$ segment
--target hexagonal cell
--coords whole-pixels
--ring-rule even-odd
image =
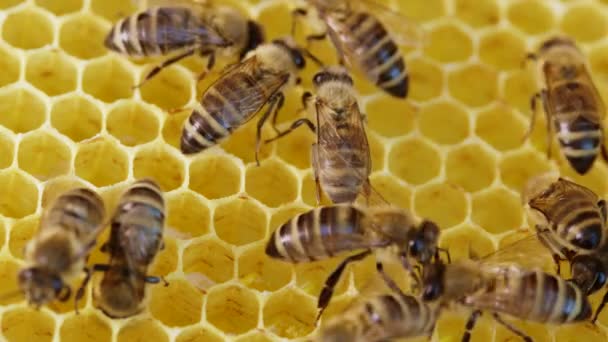
[[[59,45],[64,51],[76,57],[83,59],[90,59],[104,55],[107,51],[103,44],[107,31],[103,21],[96,16],[88,14],[78,14],[80,15],[70,17],[62,23],[59,33]]]
[[[397,137],[405,135],[413,130],[414,126],[414,118],[416,114],[416,108],[408,102],[386,95],[382,95],[366,104],[365,108],[360,108],[367,115],[368,125],[368,132],[370,129],[383,136],[390,137]]]
[[[235,130],[227,139],[223,140],[220,145],[226,152],[235,156],[242,160],[245,164],[255,162],[255,149],[257,126],[258,121],[261,115],[258,113],[259,116],[254,118],[244,125]],[[275,144],[266,144],[262,143],[259,154],[260,163],[263,163],[268,157],[272,155]],[[269,124],[265,124],[262,130],[262,139],[273,138],[276,134]]]
[[[44,123],[46,116],[46,105],[37,95],[27,90],[15,88],[5,88],[0,94],[0,112],[4,114],[0,116],[0,124],[16,133],[23,133],[35,129]],[[22,114],[27,112],[27,116]]]
[[[127,178],[129,166],[128,156],[126,151],[122,150],[118,144],[106,138],[99,138],[85,143],[78,146],[78,150],[74,163],[76,175],[86,180],[99,187],[114,184],[124,180]]]
[[[7,133],[0,132],[0,169],[7,168],[12,164],[14,157],[14,147],[13,138]]]
[[[137,10],[137,2],[130,1],[112,0],[92,0],[90,5],[93,12],[107,19],[111,22],[116,22],[117,20],[122,18],[133,13]]]
[[[192,112],[191,110],[187,110],[174,113],[166,116],[163,124],[162,131],[162,136],[165,142],[179,150],[180,146],[180,141],[182,132],[183,124]]]
[[[0,194],[0,213],[6,217],[17,218],[22,218],[35,212],[38,202],[38,189],[34,180],[21,171],[11,170],[0,171],[0,188],[4,190]]]
[[[9,241],[8,245],[10,253],[15,257],[20,259],[24,259],[24,248],[27,243],[31,240],[35,233],[38,229],[40,221],[38,217],[29,217],[17,221],[14,223],[9,231]]]
[[[291,339],[305,336],[312,332],[314,328],[314,322],[316,314],[316,306],[313,299],[302,294],[292,289],[286,289],[286,290],[274,293],[269,297],[264,306],[263,316],[266,329],[282,337]]]
[[[149,106],[133,101],[125,101],[120,103],[110,111],[106,120],[108,132],[117,138],[123,145],[132,146],[144,144],[153,140],[159,135],[159,122],[153,110]]]
[[[150,286],[150,295],[149,310],[151,315],[167,326],[171,327],[191,325],[200,321],[202,309],[202,293],[185,280],[171,279],[169,286]]]
[[[470,125],[468,113],[456,102],[448,101],[439,101],[424,106],[419,113],[417,118],[420,131],[428,138],[440,144],[455,144],[463,140],[469,135]]]
[[[440,228],[445,229],[458,224],[465,220],[468,212],[468,202],[464,191],[459,187],[445,183],[439,183],[426,186],[417,190],[414,194],[414,210],[418,216],[432,220],[438,224]]]
[[[316,135],[311,132],[307,127],[303,127],[296,130],[284,137],[272,143],[276,145],[276,152],[278,157],[279,157],[287,163],[301,169],[305,169],[311,167],[311,146],[316,140]],[[262,166],[269,162],[265,161]]]
[[[504,70],[520,68],[522,62],[526,55],[526,48],[524,40],[517,32],[511,29],[500,29],[485,33],[481,38],[479,48],[479,56],[481,61],[495,67],[500,70]]]
[[[515,191],[521,191],[526,183],[531,177],[550,170],[551,168],[549,160],[542,154],[529,150],[522,150],[504,157],[499,166],[500,173],[502,182]]]
[[[521,145],[527,130],[527,126],[512,109],[504,105],[499,104],[489,109],[483,111],[479,113],[475,127],[475,134],[484,140],[498,150],[503,151],[516,148]]]
[[[8,311],[3,314],[1,323],[3,328],[2,331],[3,336],[10,342],[27,341],[52,341],[55,328],[54,318],[47,313],[31,308],[17,308],[12,310]]]
[[[393,145],[389,153],[389,168],[391,173],[411,184],[417,185],[425,183],[438,176],[440,171],[440,165],[441,161],[439,153],[434,147],[423,140],[417,139],[407,139],[399,142]]]
[[[25,0],[2,0],[4,1],[0,1],[0,9],[4,9],[12,7],[17,5],[23,2]]]
[[[262,241],[243,252],[238,259],[238,277],[241,283],[245,285],[249,288],[255,289],[261,291],[274,291],[286,285],[292,279],[292,269],[290,264],[270,258],[265,255],[265,251],[266,241]]]
[[[137,151],[133,163],[133,173],[136,178],[151,178],[157,181],[163,191],[171,191],[181,186],[184,181],[185,173],[185,168],[184,161],[176,155],[176,151],[168,148],[163,144],[160,143],[145,147]]]
[[[50,96],[60,95],[72,91],[76,90],[77,82],[77,72],[76,65],[66,55],[59,51],[52,50],[41,51],[30,54],[27,59],[25,73],[26,80],[34,86]]]
[[[82,81],[82,89],[87,93],[102,101],[108,102],[112,102],[122,98],[130,98],[133,94],[133,76],[130,71],[130,66],[128,63],[113,57],[103,57],[86,64],[83,72]]]
[[[35,0],[35,3],[39,6],[44,8],[53,13],[57,15],[63,15],[71,12],[75,12],[82,8],[83,0],[64,0],[60,1],[50,0]]]
[[[492,184],[496,175],[496,163],[494,155],[482,147],[482,145],[474,144],[468,144],[450,151],[447,156],[446,165],[446,177],[449,182],[460,186],[467,191],[472,192],[480,190]]]
[[[245,244],[257,241],[264,237],[266,233],[268,222],[266,215],[265,210],[250,199],[240,197],[228,202],[220,204],[215,210],[213,218],[214,228],[217,236],[228,243],[239,246]]]
[[[189,188],[210,199],[217,199],[229,196],[239,192],[241,187],[241,167],[235,162],[234,158],[224,155],[200,155],[190,164],[189,171],[190,177]]]
[[[269,336],[266,332],[262,331],[254,331],[233,340],[236,342],[271,342],[275,340]]]
[[[344,253],[336,257],[324,260],[312,262],[295,264],[296,283],[298,287],[308,294],[314,297],[318,297],[323,288],[327,278],[338,266],[341,261],[346,257],[348,253]],[[347,290],[353,267],[348,267],[342,275],[334,290],[334,296],[337,296],[343,293]]]
[[[461,312],[458,313],[450,312],[444,312],[438,321],[435,330],[435,334],[439,340],[461,339],[468,315]],[[488,315],[482,315],[477,321],[471,335],[471,341],[476,342],[493,341],[495,325],[494,320]]]
[[[192,94],[191,83],[194,77],[181,68],[173,66],[164,69],[156,76],[145,83],[139,89],[143,100],[149,103],[154,104],[164,109],[170,109],[181,108],[187,104]],[[142,81],[144,76],[146,75],[150,68],[146,68],[140,76],[141,78],[138,82]]]
[[[411,88],[408,97],[409,98],[416,101],[425,101],[439,96],[443,90],[444,84],[443,72],[440,67],[423,58],[419,58],[408,61],[408,69]]]
[[[521,227],[523,218],[523,211],[521,206],[519,197],[507,190],[502,188],[497,188],[474,195],[472,199],[472,212],[471,219],[485,230],[494,234],[499,234],[507,231],[516,229]]]
[[[153,263],[151,264],[148,272],[152,275],[159,276],[166,276],[173,272],[177,269],[179,259],[178,248],[177,244],[175,239],[168,236],[166,231],[163,239],[164,247],[158,254],[155,258]]]
[[[173,234],[177,235],[179,238],[188,239],[208,234],[210,222],[210,215],[207,203],[201,197],[190,191],[185,190],[169,194],[165,197],[166,203],[166,211],[167,215],[166,228],[171,230]]]
[[[464,259],[469,259],[473,257],[482,257],[490,254],[494,252],[494,245],[492,241],[482,229],[472,227],[467,225],[456,229],[450,229],[441,233],[440,246],[448,250],[452,261]]]
[[[367,137],[369,146],[371,161],[371,167],[372,173],[378,171],[383,170],[385,162],[385,150],[384,150],[386,143],[383,138],[379,137],[372,133],[368,133]]]
[[[283,163],[274,159],[266,160],[259,166],[251,165],[247,168],[245,184],[246,191],[250,196],[254,197],[263,203],[271,207],[277,207],[280,205],[293,202],[297,198],[299,181],[295,174]]]
[[[555,24],[555,17],[553,12],[546,2],[540,1],[519,0],[510,3],[507,14],[510,21],[513,25],[528,34],[537,34],[549,31]]]
[[[224,340],[223,338],[215,333],[211,330],[202,326],[198,326],[194,327],[182,330],[182,331],[176,338],[175,342],[223,342]]]
[[[190,244],[184,251],[182,256],[183,260],[182,263],[183,271],[188,279],[198,288],[205,290],[211,287],[217,283],[222,283],[231,279],[234,274],[234,270],[235,256],[231,250],[215,239],[209,239]]]
[[[601,341],[606,340],[607,337],[605,331],[602,329],[597,329],[586,327],[582,327],[579,325],[563,325],[555,329],[555,342],[561,342],[584,341]]]
[[[440,0],[431,0],[424,3],[415,1],[409,2],[410,1],[401,2],[403,1],[396,2],[401,13],[409,16],[413,19],[420,21],[428,21],[442,16],[446,14],[445,2]]]
[[[69,173],[71,166],[71,151],[69,146],[53,135],[43,131],[37,131],[25,136],[20,142],[18,148],[18,162],[19,168],[42,181]]]
[[[479,107],[487,104],[496,98],[497,94],[498,77],[497,72],[482,64],[470,64],[454,71],[448,75],[448,87],[451,94],[454,98],[462,102],[466,105],[473,107]]]
[[[10,304],[22,302],[25,299],[19,288],[17,281],[5,281],[0,283],[0,293],[6,294],[9,293],[14,293],[14,296],[5,296],[0,299],[0,305],[6,306]],[[21,266],[14,261],[8,258],[4,258],[0,262],[0,276],[3,279],[17,279]]]
[[[53,42],[54,29],[52,21],[43,11],[35,9],[35,7],[29,7],[29,8],[9,14],[4,21],[2,28],[2,36],[5,41],[15,47],[25,49],[37,49]],[[37,28],[31,31],[32,26]]]
[[[447,63],[467,60],[473,52],[473,43],[467,32],[465,32],[457,23],[443,23],[433,28],[431,32],[428,33],[428,44],[425,46],[424,53],[428,56],[442,63]]]
[[[227,334],[242,334],[256,327],[259,319],[259,303],[256,295],[251,291],[239,286],[227,286],[229,287],[215,288],[208,293],[206,304],[206,317],[208,322]]]
[[[375,190],[390,203],[399,207],[408,209],[411,208],[411,189],[405,185],[395,177],[390,174],[379,174],[371,176],[371,183]]]
[[[48,207],[52,201],[53,201],[60,195],[72,189],[79,187],[87,187],[85,183],[77,177],[71,176],[59,176],[61,177],[54,178],[45,182],[41,202],[41,207],[44,208]]]
[[[500,19],[500,10],[495,0],[455,0],[454,9],[455,7],[456,16],[471,26],[477,28],[485,26],[497,25]]]
[[[85,97],[74,95],[69,95],[53,103],[51,110],[51,125],[61,133],[74,141],[81,141],[92,137],[100,133],[102,126],[102,114],[99,108],[92,102]]]
[[[503,80],[502,89],[502,94],[501,98],[508,104],[516,108],[521,112],[527,115],[531,115],[530,100],[531,98],[538,90],[534,74],[528,70],[514,70],[509,72]]]
[[[264,7],[257,18],[258,22],[272,22],[273,24],[268,26],[265,30],[266,38],[271,39],[277,38],[283,36],[286,32],[290,32],[291,22],[288,20],[283,21],[275,20],[278,18],[287,18],[291,16],[291,9],[284,3],[280,2],[276,2]]]
[[[169,337],[163,328],[153,319],[143,319],[139,320],[131,320],[126,324],[121,327],[117,335],[116,341],[119,342],[148,341],[163,342],[168,342],[170,341]]]
[[[605,36],[608,29],[608,21],[602,10],[598,9],[597,5],[589,4],[582,4],[580,5],[574,5],[567,9],[562,18],[560,27],[563,31],[577,41],[585,42],[597,40],[602,38]]]
[[[112,330],[108,323],[95,314],[82,314],[69,317],[62,323],[59,333],[61,341],[65,341],[76,342],[80,341],[103,342],[112,340]]]
[[[17,56],[11,51],[3,47],[0,47],[0,68],[4,71],[0,75],[0,87],[4,86],[17,81],[19,79],[20,73],[21,63],[19,57]]]

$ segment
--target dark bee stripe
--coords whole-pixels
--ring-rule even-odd
[[[393,296],[387,295],[383,295],[385,296],[380,297],[381,303],[384,307],[384,310],[389,318],[394,321],[400,321],[404,319],[404,314],[403,309],[400,303]],[[415,304],[414,307],[418,307]],[[412,317],[418,317],[417,315]]]
[[[334,233],[339,233],[336,229],[336,218],[335,211],[339,207],[324,207],[319,209],[319,227],[320,233],[322,237],[322,243],[326,253],[330,257],[334,255],[333,251],[336,247],[330,242],[334,240],[331,238]]]
[[[151,188],[148,186],[142,186],[136,183],[136,184],[128,189],[124,194],[122,200],[123,203],[132,202],[141,202],[142,198],[148,199],[156,204],[161,207],[165,206],[164,205],[164,200],[161,193],[159,188]]]
[[[560,309],[555,307],[560,295],[559,286],[557,280],[553,277],[536,273],[529,275],[535,278],[541,277],[542,285],[540,293],[537,293],[537,296],[543,296],[543,300],[540,302],[541,308],[539,308],[539,316],[540,316],[538,320],[543,321],[547,321],[551,316],[555,310]]]
[[[296,262],[302,261],[303,257],[305,258],[307,257],[302,255],[302,251],[298,250],[295,240],[299,238],[299,236],[294,236],[292,229],[293,219],[281,226],[278,232],[280,238],[279,240],[285,250],[285,255],[280,256],[284,258],[289,258],[291,261]],[[305,213],[301,215],[309,215],[309,213]]]
[[[311,260],[317,260],[314,252],[316,248],[314,236],[316,232],[314,232],[314,210],[310,212],[300,215],[297,219],[297,237],[302,247],[304,256]]]
[[[130,55],[139,55],[138,50],[134,48],[129,39],[131,35],[130,24],[131,20],[134,20],[133,16],[128,18],[125,18],[122,22],[120,26],[120,37],[123,43],[123,45],[126,51],[125,52]]]
[[[214,87],[217,93],[207,91],[201,102],[202,105],[218,123],[229,131],[239,126],[251,113],[245,112],[241,112],[241,103],[243,99],[243,89],[247,89],[248,96],[253,99],[258,98],[265,98],[264,90],[257,83],[256,79],[243,72],[239,72],[227,77],[221,78]],[[224,98],[221,98],[216,94],[220,94]]]
[[[359,30],[364,22],[370,18],[371,17],[367,14],[362,12],[353,12],[351,16],[347,18],[347,22],[346,23],[348,30],[349,31],[355,33]]]
[[[152,29],[151,20],[153,20],[152,16],[150,15],[150,11],[145,11],[137,14],[137,37],[141,47],[143,56],[148,56],[153,55],[159,52],[158,48],[154,41],[150,39],[150,34]]]

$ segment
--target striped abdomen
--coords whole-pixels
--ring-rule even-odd
[[[198,18],[194,16],[191,10],[185,7],[154,7],[147,10],[122,19],[114,25],[105,40],[105,46],[114,51],[135,57],[165,55],[174,51],[196,46],[202,47],[207,45],[212,46],[226,45],[225,40],[207,26]]]
[[[77,238],[87,241],[95,238],[99,228],[103,223],[105,212],[103,200],[94,192],[85,188],[75,188],[59,196],[45,214],[41,225],[41,229],[55,227],[59,226],[69,230],[75,232]]]
[[[568,82],[553,88],[550,93],[550,99],[555,102],[553,122],[555,131],[563,152],[571,166],[580,174],[585,174],[592,166],[598,154],[602,140],[602,131],[599,118],[598,109],[598,105],[593,96],[588,93],[593,91],[589,87],[577,82]]]
[[[531,200],[529,204],[533,208],[542,212],[548,220],[550,227],[558,241],[567,246],[574,246],[580,249],[584,249],[588,251],[597,249],[601,246],[604,239],[604,222],[603,217],[596,203],[586,193],[572,191],[562,194],[555,194],[551,193],[547,194],[551,198],[547,200],[555,204],[551,205],[539,206],[540,203],[547,202],[546,197],[541,197]]]
[[[351,251],[362,248],[369,247],[373,241],[368,241],[365,234],[369,234],[362,225],[364,213],[351,206],[327,206],[317,208],[299,215],[288,221],[280,227],[271,235],[266,248],[266,254],[272,257],[296,263],[325,259],[344,251]]]
[[[411,338],[426,335],[430,335],[434,328],[438,313],[426,303],[412,296],[401,296],[388,294],[373,297],[343,313],[344,319],[337,321],[321,331],[321,341],[325,342],[362,341],[369,342],[382,341],[395,338]]]
[[[559,324],[579,322],[590,318],[592,311],[591,306],[587,298],[577,286],[557,276],[537,270],[525,272],[507,272],[502,280],[491,288],[485,295],[487,301],[469,303],[479,308],[500,313],[505,313],[521,319],[545,323]],[[508,296],[512,296],[512,300],[507,299],[504,291],[508,291]],[[501,296],[502,300],[497,300],[495,296]]]
[[[333,39],[341,40],[337,42],[342,48],[342,52],[348,60],[361,68],[370,80],[376,83],[376,85],[392,95],[401,98],[406,98],[408,91],[408,75],[404,60],[397,46],[381,22],[374,17],[366,13],[352,11],[344,18],[329,18],[328,26],[334,31],[331,35]]]
[[[265,89],[259,80],[244,72],[237,72],[228,74],[220,79],[204,93],[199,106],[194,110],[185,123],[182,133],[180,147],[183,154],[190,154],[199,152],[218,143],[222,138],[226,137],[235,129],[250,119],[268,100],[274,90]]]
[[[361,191],[364,184],[368,179],[372,167],[369,165],[370,153],[367,143],[363,144],[348,144],[353,139],[365,139],[365,132],[355,132],[349,126],[344,128],[328,127],[321,127],[318,155],[318,175],[321,186],[333,203],[349,203],[355,201]],[[323,137],[326,130],[332,132],[337,130],[339,135],[343,139],[336,139],[335,138],[335,133],[330,133],[331,137]],[[331,141],[332,138],[340,141]]]

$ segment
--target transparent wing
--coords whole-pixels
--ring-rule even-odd
[[[538,234],[522,230],[506,238],[508,241],[500,246],[497,251],[488,255],[481,257],[478,261],[484,266],[491,268],[498,266],[519,266],[523,269],[533,269],[538,268],[552,273],[555,269],[555,264],[551,252],[540,240]]]
[[[385,25],[389,33],[398,45],[409,47],[416,47],[422,45],[426,36],[421,26],[397,10],[389,7],[375,0],[354,0],[349,2],[349,6],[354,9],[361,11],[368,12],[372,14]]]
[[[371,167],[371,157],[363,120],[357,103],[353,103],[348,110],[348,119],[344,124],[349,127],[350,136],[344,137],[339,133],[331,116],[332,109],[324,104],[322,101],[317,101],[316,106],[318,131],[319,129],[318,138],[319,142],[323,141],[326,146],[340,146],[341,149],[347,149],[367,151],[365,163]],[[373,187],[368,178],[363,185],[362,190],[358,197],[357,201],[369,206],[386,205],[390,203]],[[358,160],[347,160],[342,157],[342,161],[352,169],[356,170],[355,162],[362,162]],[[323,149],[323,144],[319,143],[318,148]],[[361,175],[363,178],[367,175]]]
[[[143,10],[154,6],[177,7],[188,7],[201,9],[202,8],[213,6],[213,0],[130,0],[139,8],[137,9]]]

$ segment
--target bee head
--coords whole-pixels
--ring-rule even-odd
[[[422,222],[413,239],[408,242],[408,248],[409,254],[423,264],[428,264],[436,253],[437,249],[438,240],[440,232],[439,227],[433,222],[426,220]]]
[[[597,291],[605,286],[607,275],[604,266],[600,260],[588,254],[580,254],[573,258],[571,265],[572,281],[583,291],[588,295]]]
[[[330,81],[336,81],[346,83],[352,86],[353,85],[353,81],[345,68],[337,66],[332,66],[325,69],[315,74],[313,78],[313,83],[317,88],[323,84]]]
[[[573,41],[565,37],[562,37],[558,36],[549,39],[544,42],[539,49],[539,52],[542,53],[547,51],[554,47],[563,46],[568,46],[575,47],[575,45]]]
[[[437,299],[443,294],[444,290],[444,276],[446,267],[444,263],[438,260],[437,262],[429,264],[423,267],[422,278],[422,282],[423,286],[422,291],[422,296],[423,300],[428,301],[432,301]]]
[[[70,293],[70,289],[63,283],[62,279],[55,275],[39,268],[25,268],[18,274],[18,282],[21,289],[24,293],[29,303],[37,307],[39,307],[57,298],[61,300],[68,300]]]
[[[289,53],[293,62],[298,69],[302,69],[305,67],[306,63],[304,56],[300,48],[298,48],[294,40],[290,38],[284,38],[280,39],[276,39],[272,41],[273,44],[280,47]]]

